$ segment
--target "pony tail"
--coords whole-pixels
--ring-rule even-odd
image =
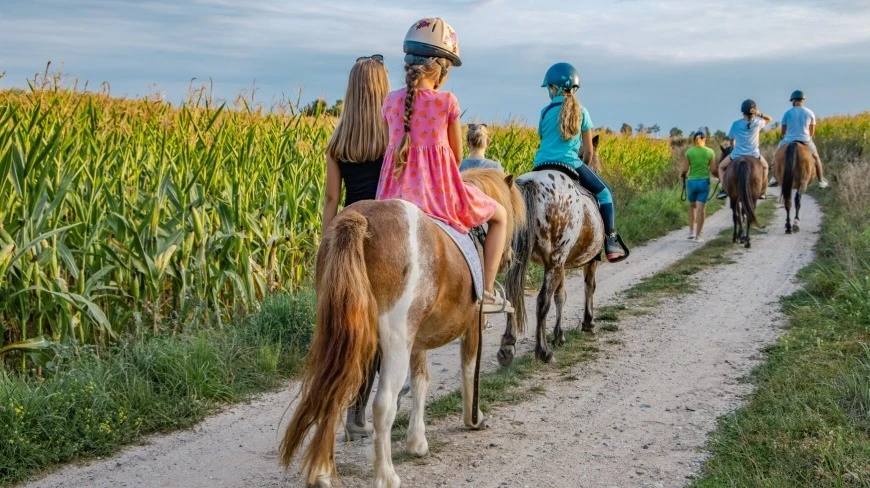
[[[404,122],[404,134],[399,144],[394,156],[394,166],[393,175],[398,178],[401,174],[407,162],[410,144],[411,114],[412,116],[413,106],[417,91],[417,86],[421,77],[423,65],[406,65],[406,82],[407,88],[405,100],[403,124]]]
[[[580,106],[572,90],[562,90],[565,98],[560,111],[560,118],[559,122],[561,135],[564,140],[568,140],[576,136],[580,133],[580,121],[581,113]]]

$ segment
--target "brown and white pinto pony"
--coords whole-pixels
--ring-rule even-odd
[[[505,278],[506,294],[516,311],[508,315],[507,326],[502,338],[498,359],[502,366],[510,366],[515,354],[516,335],[525,331],[526,315],[524,293],[528,263],[534,262],[544,266],[544,279],[537,300],[536,358],[549,363],[554,355],[546,340],[546,318],[555,295],[556,315],[553,346],[564,345],[563,308],[568,295],[565,289],[565,274],[567,269],[583,267],[585,283],[585,309],[582,331],[592,332],[594,328],[594,311],[593,298],[596,285],[595,276],[599,257],[604,241],[604,226],[595,197],[561,172],[553,170],[531,171],[519,177],[515,183],[521,190],[526,204],[527,222],[525,230],[516,234],[514,242],[514,256]],[[598,167],[597,151],[593,151],[592,167]],[[592,146],[597,149],[599,137],[595,135]]]
[[[755,210],[757,201],[767,188],[762,164],[758,158],[747,156],[742,156],[732,160],[725,172],[722,187],[729,197],[734,227],[732,241],[743,243],[745,248],[751,248],[750,228],[756,221]],[[721,146],[722,154],[720,161],[729,155],[734,148]],[[745,223],[745,234],[743,229]]]
[[[807,145],[797,142],[793,142],[777,149],[774,157],[773,172],[781,186],[781,194],[786,211],[786,233],[799,232],[800,228],[799,214],[802,194],[806,192],[807,186],[816,176],[816,169],[812,152]],[[792,195],[793,190],[797,190],[794,194],[795,217],[793,225],[791,221]]]
[[[300,391],[300,399],[280,446],[280,460],[286,468],[298,452],[305,450],[302,461],[309,486],[329,487],[335,474],[334,443],[341,417],[367,379],[376,350],[380,353],[379,386],[374,401],[375,487],[396,487],[400,485],[391,457],[391,430],[396,415],[398,395],[410,368],[413,401],[407,434],[407,448],[413,455],[424,456],[428,453],[424,422],[425,399],[430,380],[426,352],[461,338],[463,418],[466,426],[477,430],[484,425],[481,411],[472,412],[474,378],[480,330],[478,305],[473,297],[472,278],[465,260],[453,240],[416,206],[401,200],[361,201],[344,209],[325,232],[318,252],[316,280],[316,329]],[[501,203],[509,213],[508,236],[525,225],[525,211],[521,194],[501,170],[483,169],[464,172],[462,178]],[[310,432],[310,441],[305,449],[302,445]],[[511,255],[508,239],[504,256]]]

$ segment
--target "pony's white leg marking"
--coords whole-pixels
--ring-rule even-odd
[[[400,480],[394,469],[391,454],[391,430],[396,415],[398,394],[408,373],[411,340],[408,336],[409,324],[409,313],[415,300],[422,274],[419,263],[420,258],[418,232],[420,211],[410,204],[406,204],[406,213],[409,234],[407,235],[409,272],[407,277],[405,289],[393,308],[380,316],[378,321],[379,341],[381,351],[380,382],[373,406],[375,425],[375,486],[381,488],[394,488],[400,486]]]
[[[421,357],[417,357],[415,362],[422,362],[422,365],[412,364],[412,392],[413,402],[409,422],[409,427],[407,437],[407,447],[408,451],[417,456],[422,457],[428,454],[429,450],[428,446],[428,442],[425,436],[424,411],[425,407],[425,400],[430,381],[428,369],[426,364],[427,360],[425,351],[418,353]]]

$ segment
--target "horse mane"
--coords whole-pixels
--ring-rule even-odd
[[[514,183],[513,176],[509,175],[498,169],[470,169],[461,173],[463,181],[476,187],[502,205],[506,210],[508,215],[507,230],[507,237],[505,247],[505,258],[511,256],[511,245],[514,234],[526,228],[526,211],[525,202],[519,189]]]

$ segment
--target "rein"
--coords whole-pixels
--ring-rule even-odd
[[[479,307],[478,330],[478,342],[474,375],[473,382],[472,411],[472,424],[477,425],[479,421],[478,415],[479,409],[479,383],[480,369],[483,345],[483,300],[481,300]]]

